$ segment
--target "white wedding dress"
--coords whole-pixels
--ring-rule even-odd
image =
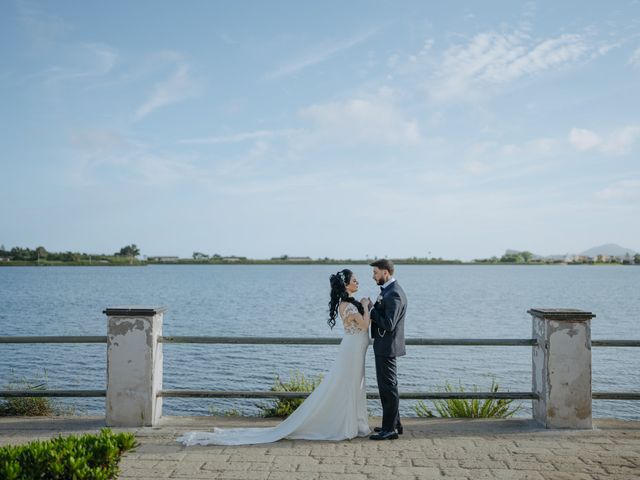
[[[368,330],[361,330],[355,326],[345,326],[343,339],[340,344],[338,353],[330,370],[316,388],[292,414],[275,427],[223,428],[214,427],[213,432],[187,432],[176,440],[186,445],[236,445],[269,443],[285,438],[291,439],[324,440],[338,441],[371,434],[368,422],[365,375],[365,356],[369,343]],[[356,307],[349,303],[344,310],[344,318],[353,313],[357,313]]]

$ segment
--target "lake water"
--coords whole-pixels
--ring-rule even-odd
[[[127,305],[165,305],[164,335],[257,336],[342,336],[340,323],[331,331],[327,325],[328,278],[339,266],[214,266],[194,265],[190,266],[104,267],[0,268],[0,335],[106,335],[106,318],[101,311],[108,306]],[[409,303],[405,329],[407,338],[418,337],[485,338],[531,338],[531,320],[526,311],[532,307],[577,308],[594,312],[598,316],[592,322],[592,339],[640,339],[640,267],[616,266],[399,266],[395,276],[405,289]],[[168,345],[164,346],[164,389],[268,390],[277,374],[287,377],[296,370],[314,376],[328,370],[338,346]],[[441,390],[445,382],[486,391],[494,378],[502,390],[531,391],[531,347],[426,347],[410,346],[398,363],[400,391]],[[104,344],[0,345],[0,387],[15,377],[41,377],[45,369],[49,388],[105,389],[106,349]],[[640,348],[593,348],[593,391],[640,391]],[[247,414],[258,414],[255,403],[268,401],[257,399],[164,399],[164,413],[171,415],[208,414],[210,405],[219,410],[236,408]],[[595,401],[594,416],[640,419],[640,401]],[[74,405],[79,413],[104,414],[104,399],[63,399],[61,403]],[[370,266],[351,266],[361,282],[360,294],[375,297],[378,290],[371,279]],[[366,366],[368,391],[376,391],[373,351],[369,347]],[[402,400],[401,414],[414,416],[414,400]],[[369,401],[371,413],[380,415],[379,401]],[[524,401],[520,416],[530,415],[530,401]]]

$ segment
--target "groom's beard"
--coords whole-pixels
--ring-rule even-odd
[[[376,282],[378,286],[381,286],[385,284],[386,283],[384,279],[381,279]]]

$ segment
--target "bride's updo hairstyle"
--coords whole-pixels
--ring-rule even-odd
[[[344,269],[330,276],[330,282],[331,288],[329,306],[329,318],[328,323],[331,328],[335,327],[336,321],[335,319],[338,314],[338,307],[341,301],[345,301],[353,304],[358,310],[361,315],[364,315],[364,309],[360,302],[349,296],[346,289],[346,285],[350,283],[353,273],[350,269]]]

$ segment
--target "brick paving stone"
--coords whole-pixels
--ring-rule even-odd
[[[431,478],[436,477],[436,478],[441,476],[441,472],[439,468],[429,467],[393,467],[392,474],[393,477],[397,475],[415,475],[421,478]]]
[[[331,473],[321,472],[318,477],[319,480],[368,480],[366,474],[353,474],[335,473]]]
[[[493,478],[500,480],[500,479],[509,480],[544,480],[540,472],[532,470],[491,470],[491,474],[495,476]]]
[[[475,480],[482,480],[489,479],[493,480],[495,477],[490,470],[478,470],[470,471],[466,469],[456,468],[440,468],[442,475],[448,479],[450,477],[469,477]]]
[[[156,480],[163,478],[191,479],[242,480],[403,480],[455,479],[476,480],[490,479],[577,480],[597,480],[640,479],[640,422],[596,419],[594,430],[546,430],[530,420],[457,420],[403,419],[407,433],[394,442],[373,442],[364,437],[342,442],[317,442],[301,440],[284,440],[270,444],[237,446],[203,446],[185,447],[174,441],[182,432],[190,430],[209,430],[214,426],[274,426],[281,420],[232,417],[168,417],[162,419],[161,426],[115,430],[135,432],[140,445],[135,450],[125,453],[120,461],[121,479]],[[45,439],[62,434],[97,433],[104,425],[104,420],[97,417],[58,417],[27,420],[8,417],[0,419],[0,444],[20,444],[37,438]],[[371,425],[376,425],[379,419],[372,419]]]
[[[370,457],[366,459],[366,465],[377,465],[390,467],[401,466],[409,467],[413,465],[412,464],[413,459],[400,458],[378,457]]]
[[[345,467],[345,473],[362,473],[368,475],[372,475],[376,476],[381,475],[391,476],[394,467],[377,466],[355,465],[350,465]]]
[[[541,472],[541,474],[545,480],[592,480],[595,478],[589,474],[579,473],[556,472]]]
[[[320,464],[330,464],[353,465],[366,465],[367,457],[354,457],[356,458],[348,457],[329,457],[315,456],[314,458],[318,460]]]
[[[320,474],[311,472],[296,472],[295,474],[280,472],[271,472],[269,475],[268,480],[318,480]]]
[[[250,464],[248,470],[258,471],[279,472],[295,472],[299,466],[298,465],[282,464],[260,463],[254,463]]]
[[[224,471],[220,472],[216,479],[225,480],[267,480],[271,472],[261,471],[250,471]]]
[[[529,470],[552,471],[557,471],[555,467],[552,463],[531,461],[513,460],[507,460],[506,462],[508,469],[519,470]]]
[[[282,464],[284,463],[289,464],[306,464],[317,465],[320,463],[317,459],[310,456],[295,456],[282,455],[274,457],[274,464]]]
[[[412,459],[412,466],[420,467],[443,468],[460,468],[460,461],[452,459]]]
[[[342,464],[333,464],[327,463],[325,464],[302,464],[298,465],[296,471],[301,472],[333,473],[345,473],[346,471],[346,466]],[[346,472],[348,473],[353,473],[355,472]],[[359,465],[357,468],[361,468]]]
[[[162,478],[169,478],[172,472],[171,470],[167,471],[157,470],[153,468],[147,469],[121,469],[121,474],[118,478],[126,479],[127,478],[135,478],[152,476],[157,479]]]
[[[460,460],[459,463],[460,468],[471,470],[482,469],[507,469],[506,463],[501,461],[487,460],[481,460],[475,459],[473,460]]]

